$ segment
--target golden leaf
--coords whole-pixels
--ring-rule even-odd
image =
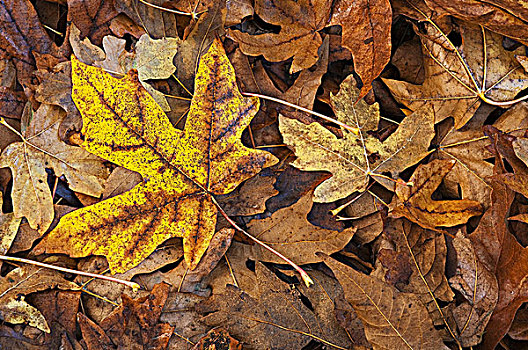
[[[217,211],[213,195],[227,194],[243,181],[255,175],[263,168],[274,164],[278,160],[269,153],[244,147],[240,139],[241,135],[258,109],[258,99],[242,97],[236,86],[234,71],[220,43],[217,39],[201,60],[195,82],[195,91],[184,132],[174,128],[164,113],[138,81],[137,72],[131,71],[124,79],[115,79],[99,68],[88,66],[72,58],[73,98],[83,117],[84,148],[101,157],[142,175],[143,181],[128,192],[76,211],[64,216],[55,230],[44,239],[40,246],[42,251],[66,253],[77,258],[93,254],[106,256],[112,272],[123,272],[138,264],[154,251],[159,244],[172,237],[183,237],[186,263],[193,269],[198,264],[214,233]]]
[[[293,149],[298,158],[291,164],[299,169],[308,171],[323,170],[329,171],[334,175],[319,185],[314,191],[314,202],[332,202],[345,197],[357,191],[365,191],[370,177],[387,172],[396,173],[418,162],[428,153],[427,148],[434,135],[433,121],[434,116],[431,108],[427,106],[406,117],[395,132],[383,142],[367,133],[377,129],[380,117],[378,104],[369,105],[361,99],[354,105],[359,95],[353,77],[349,76],[342,84],[339,94],[332,96],[332,103],[338,120],[358,129],[360,134],[347,133],[339,140],[335,135],[318,123],[307,125],[292,119],[280,117],[279,124],[285,143]]]

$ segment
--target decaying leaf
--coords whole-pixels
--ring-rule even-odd
[[[298,158],[291,164],[304,171],[325,170],[332,172],[333,176],[318,186],[314,193],[314,202],[331,202],[345,197],[357,191],[365,191],[370,177],[377,179],[376,175],[385,172],[397,173],[416,163],[426,155],[429,144],[434,135],[433,124],[434,116],[431,108],[427,106],[406,117],[396,131],[382,142],[367,132],[376,130],[380,117],[377,103],[370,105],[361,100],[354,105],[351,101],[357,100],[359,92],[355,85],[354,77],[349,76],[341,86],[340,92],[332,98],[334,109],[338,120],[350,126],[358,128],[358,135],[348,132],[340,139],[317,122],[307,126],[295,120],[282,117],[279,120],[281,133],[285,143],[293,149]]]
[[[29,265],[23,267],[17,268],[9,272],[5,277],[1,278],[0,289],[0,317],[3,321],[16,324],[28,322],[32,326],[49,333],[50,329],[44,317],[37,309],[26,302],[24,296],[28,294],[52,288],[69,289],[79,289],[75,283],[65,280],[61,274],[55,271],[36,267]]]
[[[74,58],[72,62],[73,82],[73,97],[83,117],[84,148],[91,152],[142,175],[144,181],[126,193],[78,210],[63,217],[57,227],[40,244],[41,251],[66,253],[73,256],[105,255],[113,272],[123,272],[138,264],[154,251],[159,244],[172,237],[184,237],[185,261],[191,269],[195,268],[207,247],[214,232],[217,210],[211,196],[230,192],[240,183],[254,175],[264,167],[274,164],[277,160],[267,152],[247,148],[240,142],[240,136],[258,108],[258,99],[243,98],[237,90],[233,71],[219,40],[215,42],[202,58],[196,79],[195,92],[184,132],[173,127],[164,113],[140,84],[134,70],[123,79],[115,79],[98,68],[86,66]]]
[[[394,217],[405,217],[411,221],[416,223],[425,228],[434,230],[438,226],[445,226],[450,227],[465,223],[472,216],[480,215],[482,210],[479,202],[464,199],[458,200],[434,200],[430,197],[440,184],[442,180],[455,164],[454,160],[434,160],[425,165],[420,165],[415,171],[409,181],[410,185],[397,183],[395,191],[396,195],[391,205],[391,215]]]
[[[378,254],[378,272],[370,276],[379,276],[387,282],[393,284],[400,291],[414,294],[428,309],[432,313],[436,314],[438,311],[430,293],[437,299],[448,303],[453,300],[454,294],[450,288],[445,274],[447,250],[444,234],[422,228],[404,219],[389,221],[384,230],[384,238],[386,242],[380,243],[380,247],[391,246],[395,249],[382,248]],[[399,265],[392,265],[382,258],[386,252],[393,252],[394,256],[401,258],[408,264],[411,273],[404,279],[391,281],[391,277],[406,270]]]
[[[515,54],[521,54],[522,48],[512,52],[503,49],[501,36],[495,33],[484,30],[479,26],[460,21],[458,26],[462,40],[462,46],[456,47],[439,27],[425,23],[426,33],[421,34],[416,27],[415,30],[420,37],[425,56],[424,61],[426,80],[422,85],[416,85],[396,80],[384,79],[385,84],[389,87],[396,99],[412,110],[416,110],[425,104],[432,104],[435,111],[435,123],[451,116],[455,119],[455,128],[459,128],[466,124],[475,113],[482,101],[494,104],[514,99],[517,94],[528,86],[528,76],[519,63],[515,58]],[[507,107],[513,104],[502,104]]]
[[[13,213],[4,213],[0,211],[0,255],[6,255],[14,240],[20,226],[21,218],[17,218]],[[0,208],[2,207],[3,201],[0,192]]]
[[[494,308],[496,304],[498,295],[498,289],[497,280],[490,270],[486,269],[484,264],[479,258],[475,249],[472,245],[471,240],[465,236],[459,231],[453,241],[453,246],[455,249],[457,257],[457,267],[456,274],[449,279],[449,283],[453,289],[455,289],[464,296],[465,301],[456,306],[451,312],[453,317],[460,332],[458,339],[464,347],[473,346],[481,342],[485,328],[491,316],[490,310]]]
[[[320,258],[316,256],[316,252],[334,253],[344,248],[351,239],[355,232],[355,228],[347,228],[341,231],[333,231],[313,225],[306,218],[312,207],[312,194],[310,191],[290,207],[280,209],[267,218],[260,220],[253,220],[248,223],[248,232],[289,258],[297,264],[303,264],[319,262]],[[260,261],[282,263],[282,260],[259,245],[253,245],[249,256]]]
[[[335,319],[325,316],[325,309],[327,314],[333,313],[333,303],[326,293],[323,284],[313,285],[313,295],[303,295],[310,300],[313,310],[309,309],[301,300],[301,294],[279,279],[261,263],[257,263],[255,272],[258,284],[251,295],[243,290],[232,285],[227,285],[225,294],[216,294],[198,306],[198,311],[204,315],[204,321],[208,324],[214,326],[221,325],[229,329],[231,335],[238,339],[246,339],[247,349],[300,349],[313,339],[344,347],[350,346],[350,341]]]
[[[362,274],[351,268],[329,257],[322,254],[324,261],[332,270],[343,287],[347,301],[352,305],[365,326],[365,333],[368,340],[372,345],[374,349],[442,349],[449,349],[443,343],[440,335],[435,329],[426,308],[412,294],[400,292],[395,288],[375,278]]]
[[[53,201],[52,194],[47,182],[46,168],[52,169],[57,177],[65,175],[71,189],[78,192],[94,196],[98,196],[102,193],[104,180],[108,177],[108,172],[101,159],[81,148],[68,145],[61,141],[58,133],[60,124],[65,115],[64,111],[56,106],[42,104],[36,112],[29,111],[24,119],[23,132],[26,142],[11,143],[2,153],[0,157],[0,167],[10,167],[13,174],[14,183],[12,193],[14,213],[16,217],[26,217],[31,227],[43,233],[49,228],[54,216]]]
[[[81,313],[78,314],[78,319],[83,337],[87,345],[89,350],[112,348],[118,346],[130,349],[164,349],[166,348],[174,328],[167,323],[162,323],[159,321],[163,308],[168,296],[169,288],[168,284],[157,284],[149,294],[143,298],[133,299],[123,294],[123,304],[97,325]]]
[[[242,350],[242,344],[235,339],[231,337],[227,331],[223,329],[219,328],[215,328],[210,331],[202,338],[199,341],[191,350],[217,350],[221,349],[230,350]]]

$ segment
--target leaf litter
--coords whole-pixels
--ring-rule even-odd
[[[4,36],[0,42],[0,114],[2,126],[0,188],[2,195],[1,236],[0,347],[23,349],[43,348],[262,349],[460,349],[468,347],[509,349],[526,347],[526,244],[528,177],[526,38],[525,11],[519,1],[495,3],[397,0],[385,1],[210,1],[166,2],[150,0],[73,0],[53,2],[8,0],[0,6]],[[304,278],[313,281],[311,288],[302,283]]]

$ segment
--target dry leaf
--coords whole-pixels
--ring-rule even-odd
[[[124,194],[78,210],[63,217],[56,229],[39,244],[41,251],[68,253],[73,256],[105,255],[113,272],[123,272],[138,264],[154,251],[157,246],[171,237],[184,237],[185,261],[191,269],[195,268],[213,236],[217,211],[211,195],[227,193],[235,189],[238,184],[256,174],[263,168],[274,164],[277,160],[267,152],[247,148],[240,142],[240,136],[258,108],[258,99],[242,97],[236,87],[233,70],[218,40],[201,59],[196,85],[195,93],[184,132],[173,127],[164,113],[140,85],[136,73],[132,72],[122,80],[112,78],[100,69],[87,66],[73,59],[73,97],[83,116],[84,147],[91,152],[142,175],[143,182]]]
[[[277,210],[272,216],[261,220],[252,220],[247,225],[248,232],[299,265],[318,262],[322,260],[314,254],[319,251],[329,254],[337,252],[344,248],[351,239],[355,232],[355,228],[348,228],[341,231],[334,231],[315,226],[306,219],[312,207],[312,193],[308,192],[296,203],[288,207]],[[283,263],[281,259],[259,245],[252,245],[250,257],[256,260],[268,262]]]
[[[424,228],[434,230],[438,226],[445,226],[450,227],[465,223],[473,216],[480,215],[482,210],[480,203],[466,199],[456,200],[434,200],[430,197],[440,184],[442,180],[455,164],[454,160],[433,160],[427,164],[418,166],[409,181],[410,185],[396,183],[396,195],[390,206],[392,217],[405,217],[411,221],[416,223]]]
[[[199,341],[191,350],[221,350],[219,349],[228,350],[242,350],[242,344],[235,339],[231,337],[227,331],[220,328],[215,328],[210,331],[202,338]]]
[[[321,253],[321,255],[325,262],[332,270],[343,287],[347,301],[352,305],[365,326],[365,332],[367,339],[372,345],[375,350],[382,349],[392,350],[401,348],[420,349],[449,349],[443,343],[440,335],[435,329],[426,308],[412,294],[400,292],[393,287],[373,277],[364,275],[345,265]]]
[[[123,304],[97,325],[81,313],[78,314],[78,319],[83,337],[89,350],[93,350],[111,348],[117,346],[129,349],[165,349],[173,332],[174,328],[167,323],[160,323],[159,319],[168,296],[169,288],[168,284],[157,284],[150,293],[150,294],[144,297],[136,299],[132,299],[123,294]]]
[[[480,343],[486,326],[491,316],[490,310],[494,309],[497,301],[498,291],[497,280],[490,270],[486,269],[478,257],[475,249],[472,245],[470,239],[466,237],[459,231],[453,241],[453,246],[456,252],[457,260],[456,274],[449,279],[449,283],[453,289],[455,289],[464,296],[465,301],[459,304],[451,311],[453,317],[460,332],[458,339],[464,347],[474,346]]]
[[[388,244],[393,250],[383,249],[379,252],[392,252],[405,261],[411,272],[406,278],[398,283],[391,283],[390,277],[401,272],[399,265],[391,266],[378,256],[378,265],[379,271],[373,272],[371,276],[377,276],[394,285],[400,291],[414,294],[428,309],[435,317],[438,311],[430,293],[433,293],[434,297],[445,302],[453,301],[454,294],[450,288],[445,274],[447,250],[444,234],[424,229],[406,220],[401,220],[390,220],[384,229],[385,243],[380,243],[383,248]]]
[[[110,34],[110,24],[112,19],[118,15],[118,13],[114,7],[114,2],[110,0],[68,0],[68,21],[74,22],[79,29],[83,38],[87,37],[93,42],[100,44],[104,36]]]
[[[14,269],[1,279],[0,288],[0,317],[3,321],[16,324],[28,322],[30,326],[36,327],[44,332],[50,332],[50,329],[43,315],[35,308],[26,302],[24,296],[28,294],[52,288],[69,289],[79,289],[75,283],[65,280],[60,273],[52,270],[40,268],[30,265],[25,266]]]
[[[476,0],[464,0],[448,1],[444,0],[438,1],[425,0],[425,3],[433,10],[442,14],[449,14],[454,16],[483,26],[493,31],[510,37],[524,44],[528,44],[528,32],[526,26],[528,19],[528,13],[525,4],[522,0],[495,0],[484,2]]]
[[[208,300],[197,306],[198,311],[206,316],[202,319],[209,325],[214,326],[221,325],[229,329],[231,335],[238,339],[244,339],[248,349],[300,349],[307,344],[313,338],[328,344],[328,342],[343,347],[351,346],[350,341],[343,330],[339,326],[336,320],[323,314],[323,309],[331,315],[333,311],[333,303],[326,293],[323,286],[318,284],[312,287],[314,295],[304,295],[314,307],[311,311],[301,300],[301,294],[277,277],[261,263],[257,263],[255,272],[257,277],[257,285],[253,295],[248,295],[245,291],[231,285],[227,285],[225,294],[216,294]]]
[[[13,174],[14,183],[12,193],[14,211],[15,217],[26,217],[31,227],[43,233],[49,228],[54,216],[53,201],[52,194],[47,182],[46,168],[52,169],[57,177],[65,176],[72,190],[78,192],[94,196],[98,196],[102,193],[104,181],[108,175],[108,171],[103,165],[102,160],[81,148],[68,145],[60,140],[58,131],[65,114],[60,108],[52,105],[43,104],[32,116],[29,124],[23,125],[23,134],[27,141],[13,143],[5,149],[0,157],[0,167],[10,167]]]
[[[330,16],[332,2],[327,0],[320,0],[310,1],[304,0],[297,2],[284,1],[270,2],[262,0],[257,0],[254,7],[257,15],[264,21],[281,27],[279,34],[271,33],[252,35],[235,30],[229,30],[228,35],[239,43],[241,49],[244,54],[254,56],[263,55],[268,61],[277,62],[293,57],[290,73],[294,73],[310,67],[316,63],[318,56],[317,52],[322,43],[322,39],[318,31],[325,27]]]
[[[363,86],[358,98],[363,98],[371,88],[372,81],[377,78],[390,60],[391,48],[391,35],[392,13],[390,2],[386,0],[369,1],[369,0],[340,0],[333,3],[332,15],[330,25],[341,25],[342,29],[342,45],[351,51],[354,59],[354,66],[356,73],[360,76]]]
[[[358,135],[348,132],[340,139],[318,123],[313,123],[307,126],[293,119],[280,117],[279,124],[285,143],[293,149],[298,158],[291,164],[302,170],[326,170],[332,172],[333,176],[318,186],[314,193],[314,202],[331,202],[344,198],[357,191],[364,191],[368,184],[370,175],[377,180],[376,174],[386,172],[397,173],[421,160],[427,153],[428,144],[434,136],[433,125],[434,116],[431,109],[427,107],[419,110],[405,118],[396,131],[382,142],[367,132],[376,130],[380,117],[377,103],[372,106],[361,100],[354,105],[353,101],[357,100],[358,92],[353,77],[349,76],[341,86],[340,93],[332,98],[337,119],[346,124],[359,129]]]
[[[511,52],[503,49],[501,36],[495,33],[483,30],[478,26],[459,21],[459,30],[462,37],[462,46],[457,47],[450,41],[445,33],[438,30],[439,27],[425,23],[426,33],[422,34],[415,28],[422,42],[423,50],[426,54],[424,61],[426,79],[422,85],[416,85],[400,81],[388,79],[383,80],[398,101],[414,111],[426,104],[432,104],[435,111],[435,124],[451,115],[455,120],[455,128],[459,128],[466,124],[475,113],[482,100],[490,103],[512,100],[517,94],[528,86],[528,76],[515,58],[515,54],[521,53],[522,49]]]

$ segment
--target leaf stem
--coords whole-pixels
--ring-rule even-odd
[[[183,15],[191,16],[193,19],[197,19],[199,14],[206,12],[207,11],[203,11],[198,13],[193,11],[194,12],[185,12],[167,8],[150,3],[145,0],[140,0],[138,1],[148,6],[164,11],[176,14]]]
[[[319,113],[303,107],[296,105],[284,100],[273,97],[260,94],[256,93],[242,92],[242,95],[249,96],[257,97],[275,102],[294,108],[313,115],[317,116],[325,120],[336,124],[342,127],[356,135],[360,134],[359,133],[359,129],[348,125],[335,119]]]
[[[48,264],[32,260],[22,258],[0,255],[0,260],[15,262],[25,263],[30,264],[41,267],[52,269],[63,272],[75,274],[89,277],[101,279],[123,284],[133,289],[134,292],[138,291],[140,288],[139,284],[131,281],[127,281],[115,278],[108,276],[91,273],[81,271]]]
[[[235,229],[241,232],[253,241],[277,256],[291,266],[300,274],[303,281],[307,287],[310,287],[314,282],[304,270],[292,261],[268,245],[254,237],[243,229],[227,215],[223,209],[212,195],[211,199],[222,215]]]

